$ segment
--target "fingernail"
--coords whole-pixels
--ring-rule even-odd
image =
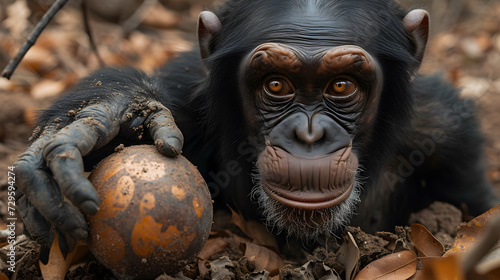
[[[179,139],[178,138],[170,137],[172,138],[168,138],[166,142],[169,147],[171,154],[178,154],[181,152],[182,146],[182,145]]]
[[[87,238],[88,236],[88,235],[87,231],[81,228],[77,228],[71,232],[71,235],[75,238],[79,240],[83,240]]]
[[[80,207],[85,214],[88,214],[95,215],[99,209],[98,205],[93,201],[89,200],[87,200],[80,204]]]

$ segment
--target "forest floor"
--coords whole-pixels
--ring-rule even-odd
[[[66,93],[75,82],[100,66],[91,49],[79,6],[71,2],[60,11],[24,59],[10,80],[0,78],[0,244],[1,271],[0,279],[42,279],[37,262],[38,250],[37,245],[22,236],[23,226],[19,220],[16,224],[19,249],[16,253],[16,274],[5,271],[6,247],[8,168],[25,149],[38,111],[48,107],[56,98]],[[439,72],[454,85],[462,88],[463,96],[475,99],[478,105],[476,109],[485,135],[488,176],[500,195],[500,93],[500,1],[473,0],[464,3],[462,8],[449,15],[453,1],[430,7],[431,18],[436,18],[421,73]],[[178,53],[192,48],[197,14],[206,7],[197,0],[152,2],[143,7],[142,13],[132,15],[138,1],[126,0],[128,4],[102,8],[99,1],[89,1],[90,24],[98,50],[106,65],[130,65],[150,72]],[[319,248],[310,252],[301,252],[294,258],[279,256],[280,262],[267,261],[263,263],[247,256],[240,244],[258,244],[259,235],[246,230],[245,222],[239,216],[231,217],[219,212],[215,214],[216,224],[210,240],[211,251],[204,250],[206,259],[199,258],[174,277],[179,279],[206,278],[227,279],[245,277],[249,279],[266,279],[269,275],[257,272],[264,267],[283,279],[330,279],[332,268],[345,279],[348,261],[341,261],[342,247]],[[391,254],[398,239],[408,239],[409,231],[407,226],[416,222],[421,223],[449,249],[457,233],[457,226],[467,219],[460,210],[448,204],[436,203],[421,212],[413,214],[407,225],[402,225],[392,233],[367,234],[356,228],[347,229],[355,241],[345,242],[358,244],[359,258],[355,261],[362,267],[377,259]],[[48,7],[40,3],[52,1],[22,1],[0,0],[0,70],[11,59]],[[114,274],[87,254],[71,266],[65,279],[115,279]],[[269,257],[268,253],[262,253],[259,258]],[[159,279],[175,279],[165,275]]]

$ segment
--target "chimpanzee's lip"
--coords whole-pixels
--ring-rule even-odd
[[[332,207],[341,203],[348,198],[353,189],[358,162],[356,155],[352,151],[352,145],[349,145],[334,152],[321,157],[309,158],[300,157],[290,153],[278,147],[268,145],[264,151],[260,154],[258,162],[258,168],[260,172],[261,180],[264,189],[269,196],[282,204],[299,209],[310,210],[318,210]]]
[[[346,188],[339,188],[332,191],[316,193],[318,192],[289,191],[282,188],[273,186],[271,184],[267,184],[262,187],[270,197],[283,204],[292,207],[305,210],[318,210],[328,208],[330,208],[339,204],[346,200],[349,196],[353,189],[353,184],[346,186]]]

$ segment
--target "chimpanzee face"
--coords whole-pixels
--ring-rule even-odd
[[[249,124],[251,130],[260,135],[263,144],[258,158],[256,180],[259,184],[253,189],[269,222],[279,228],[286,228],[289,233],[314,237],[328,228],[334,230],[348,218],[355,203],[359,198],[358,157],[353,146],[357,132],[369,126],[376,108],[381,86],[381,70],[376,61],[362,48],[350,45],[310,50],[279,43],[264,43],[254,49],[242,63],[240,73],[243,99],[247,107],[252,107],[251,114],[247,119],[256,120]]]
[[[199,38],[202,58],[206,59],[210,85],[208,89],[217,100],[211,101],[213,116],[217,115],[221,124],[227,123],[226,128],[234,127],[234,121],[242,121],[228,105],[237,104],[243,111],[244,123],[240,137],[251,137],[258,153],[252,194],[263,210],[263,215],[269,224],[305,239],[314,239],[321,234],[334,232],[349,220],[360,197],[362,172],[366,167],[372,175],[381,170],[376,157],[389,155],[398,140],[397,121],[409,122],[412,100],[410,91],[411,77],[418,67],[424,51],[428,33],[428,15],[424,10],[405,11],[392,1],[378,0],[368,1],[318,0],[274,1],[255,0],[240,9],[236,4],[221,12],[221,20],[214,14],[203,12],[199,21]],[[232,115],[236,117],[233,122],[226,120]]]

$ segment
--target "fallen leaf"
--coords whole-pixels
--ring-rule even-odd
[[[207,260],[207,259],[225,249],[228,244],[222,237],[218,237],[214,238],[208,239],[204,246],[198,255],[198,259],[199,258],[203,260]]]
[[[269,279],[270,272],[269,274],[269,272],[264,270],[265,271],[253,272],[246,275],[245,280],[256,280]]]
[[[198,268],[200,275],[204,275],[209,272],[205,265],[206,261],[212,256],[218,253],[226,248],[228,244],[222,237],[215,237],[217,238],[212,238],[208,239],[204,246],[198,255],[199,260],[198,261]]]
[[[486,229],[485,225],[492,217],[500,214],[500,205],[497,205],[481,215],[475,218],[466,224],[460,227],[457,232],[457,236],[452,246],[444,255],[444,257],[449,256],[454,253],[462,253],[467,251],[471,249]]]
[[[478,275],[485,275],[496,274],[500,266],[500,246],[498,242],[500,239],[500,216],[498,213],[497,215],[488,219],[486,228],[478,240],[474,245],[464,256],[461,265],[462,268],[467,275],[480,273]]]
[[[298,268],[294,268],[289,271],[283,276],[279,279],[315,280],[316,279],[327,280],[338,280],[342,279],[338,276],[337,272],[332,269],[324,264],[323,261],[309,261],[302,266]]]
[[[15,38],[19,37],[23,37],[23,32],[30,27],[30,22],[29,24],[28,18],[32,12],[28,9],[27,1],[15,1],[6,8],[7,18],[3,21],[2,25],[3,25],[9,29],[11,35]],[[2,5],[6,5],[5,1]]]
[[[376,279],[380,280],[399,279],[407,279],[414,275],[416,271],[417,265],[417,256],[412,252],[408,250],[387,255],[377,260],[372,262],[362,269],[355,278],[355,280],[369,280]]]
[[[235,274],[229,269],[233,268],[233,270],[236,266],[233,261],[232,261],[226,256],[224,256],[210,263],[210,274],[211,278],[209,279],[218,280],[235,279]]]
[[[352,280],[356,274],[359,267],[359,257],[360,259],[359,249],[351,233],[347,231],[347,234],[343,236],[344,241],[339,250],[338,253],[337,259],[339,263],[343,264],[346,270],[346,280]]]
[[[35,99],[42,99],[47,98],[54,97],[58,95],[64,90],[66,86],[64,82],[63,81],[43,80],[31,87],[31,96]]]
[[[59,62],[50,49],[42,47],[38,44],[37,44],[32,47],[23,59],[21,65],[36,72],[37,73],[42,75],[58,66]]]
[[[244,256],[250,259],[250,258],[254,257],[255,267],[255,271],[265,270],[269,271],[271,276],[278,274],[279,270],[284,264],[283,259],[275,252],[263,246],[253,243],[248,242],[244,243],[240,243],[244,252]]]
[[[444,279],[457,280],[461,280],[465,279],[464,275],[461,268],[461,260],[460,255],[457,254],[446,257],[435,257],[425,258],[421,259],[423,265],[423,269],[420,276],[414,279],[421,280],[440,280]]]
[[[410,239],[418,253],[418,257],[441,257],[444,253],[444,247],[441,242],[434,237],[426,227],[420,224],[416,223],[411,225]]]
[[[144,25],[157,28],[171,28],[176,27],[180,23],[181,17],[178,13],[172,11],[165,8],[162,4],[157,3],[154,8],[150,12],[144,19],[141,24]]]
[[[236,225],[245,235],[249,237],[257,244],[265,246],[271,248],[278,248],[275,237],[267,230],[266,226],[261,223],[252,220],[248,221],[244,219],[241,215],[237,213],[232,209],[230,208],[232,215],[230,222]]]

